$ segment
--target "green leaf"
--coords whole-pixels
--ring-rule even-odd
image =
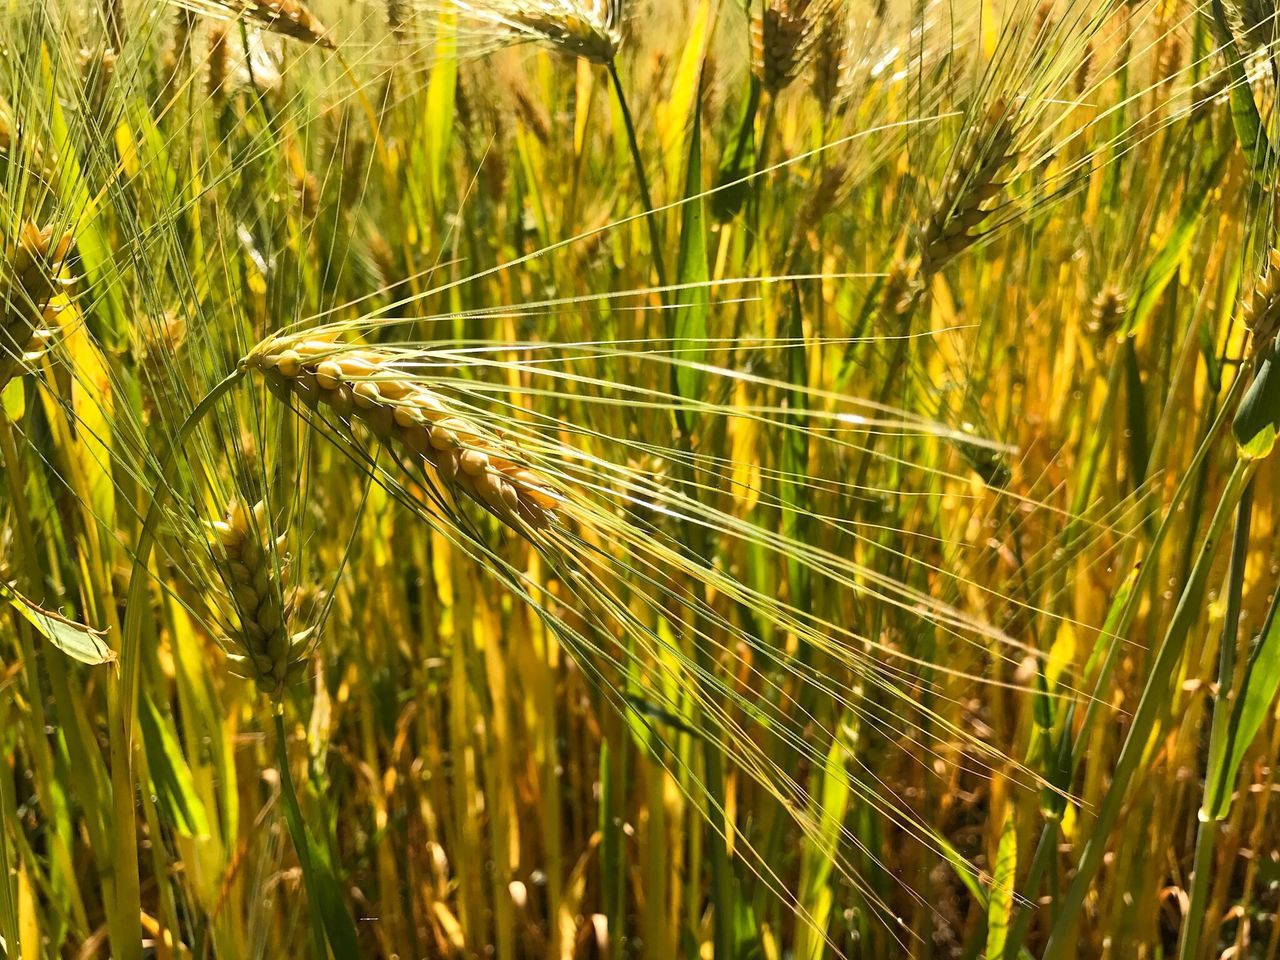
[[[1241,147],[1254,170],[1261,171],[1265,169],[1270,147],[1252,92],[1249,80],[1233,37],[1222,0],[1212,0],[1212,19],[1215,36],[1226,57],[1227,83],[1232,121]]]
[[[149,696],[144,695],[138,717],[151,780],[160,809],[165,817],[178,831],[192,837],[209,836],[209,829],[206,812],[175,736],[170,732],[169,725],[160,713]]]
[[[749,74],[749,89],[743,105],[732,147],[722,155],[717,174],[716,189],[712,197],[712,213],[719,222],[729,221],[740,211],[753,183],[747,179],[753,168],[755,161],[754,128],[760,97],[760,84],[753,74]]]
[[[23,377],[14,377],[0,392],[0,407],[3,417],[10,423],[15,423],[20,420],[25,410],[25,389]]]
[[[1011,808],[1006,815],[999,843],[987,911],[987,927],[986,958],[1000,958],[1004,955],[1013,907],[1017,857],[1017,835],[1013,813]]]
[[[433,202],[439,210],[443,204],[444,174],[452,138],[457,82],[457,31],[455,14],[442,10],[439,20],[434,61],[430,69],[427,90],[424,137],[428,156],[428,178]]]
[[[1210,195],[1221,177],[1228,155],[1227,151],[1221,151],[1204,176],[1185,196],[1171,233],[1144,273],[1138,287],[1133,309],[1123,330],[1123,336],[1133,337],[1149,317],[1189,251],[1192,240],[1203,222],[1202,214]]]
[[[700,99],[694,110],[688,157],[677,270],[677,285],[693,285],[675,292],[677,306],[674,312],[673,336],[675,353],[675,383],[679,396],[693,401],[701,398],[706,379],[706,371],[695,366],[705,361],[707,347],[709,304],[709,270],[704,205],[702,198]]]
[[[1280,687],[1280,619],[1276,615],[1278,597],[1272,604],[1263,633],[1253,650],[1247,665],[1241,689],[1234,703],[1223,748],[1210,758],[1205,791],[1205,811],[1211,819],[1223,820],[1229,811],[1234,784],[1245,755],[1269,712],[1274,708]]]
[[[117,656],[102,639],[104,633],[42,608],[15,591],[7,585],[0,583],[0,596],[32,625],[42,636],[69,656],[83,663],[94,665],[112,662]]]
[[[1233,422],[1232,429],[1243,458],[1259,459],[1270,453],[1280,429],[1280,336],[1259,364],[1254,378],[1242,399]]]

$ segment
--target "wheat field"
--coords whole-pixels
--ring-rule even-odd
[[[1280,425],[1280,29],[1272,0],[279,0],[0,0],[0,955],[9,959],[400,958],[734,960],[1280,958],[1280,470],[1271,454]]]

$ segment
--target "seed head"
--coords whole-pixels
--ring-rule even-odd
[[[1105,340],[1115,335],[1123,323],[1128,307],[1128,297],[1113,285],[1108,285],[1093,298],[1091,306],[1091,316],[1086,326],[1087,331],[1101,340]]]
[[[781,92],[797,77],[812,56],[819,25],[835,5],[829,0],[765,0],[753,11],[751,23],[752,68],[765,90],[772,94]]]
[[[975,126],[965,146],[961,149],[943,186],[942,192],[921,232],[922,269],[926,275],[936,273],[952,259],[980,239],[982,235],[970,232],[987,218],[993,210],[987,204],[1001,195],[1007,183],[997,179],[997,175],[1018,157],[1016,146],[1018,102],[1000,97],[989,105]]]
[[[40,229],[30,220],[23,224],[13,245],[5,250],[0,269],[0,387],[4,386],[22,366],[39,358],[46,351],[56,332],[58,315],[64,307],[57,298],[60,291],[73,282],[65,276],[65,262],[73,245],[70,231],[55,235],[52,224]]]
[[[284,553],[285,539],[283,534],[271,542],[265,502],[260,501],[250,509],[236,502],[231,505],[225,520],[212,523],[210,529],[214,539],[214,553],[239,621],[239,628],[230,639],[235,650],[230,656],[233,671],[255,682],[265,694],[278,698],[286,683],[297,676],[305,662],[315,633],[314,627],[291,634],[290,628],[296,603],[296,593],[285,590],[289,561]]]
[[[839,104],[842,84],[846,67],[848,32],[846,19],[840,6],[836,5],[828,8],[822,16],[816,31],[813,46],[813,64],[811,85],[814,96],[824,113],[830,114]]]
[[[274,338],[257,347],[244,361],[249,368],[261,371],[274,391],[287,397],[295,397],[313,408],[323,405],[342,418],[361,421],[381,443],[392,445],[428,465],[445,484],[460,491],[517,530],[546,527],[561,500],[541,475],[516,461],[515,452],[478,424],[451,411],[443,399],[396,367],[394,355],[374,349],[354,348],[298,336]]]
[[[1243,320],[1251,332],[1256,344],[1265,344],[1273,340],[1280,331],[1280,250],[1273,249],[1269,252],[1265,271],[1256,284],[1253,293],[1243,307]]]
[[[324,26],[301,0],[170,0],[175,4],[200,14],[221,20],[243,19],[264,31],[330,49],[336,48]]]

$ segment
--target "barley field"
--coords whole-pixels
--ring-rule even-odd
[[[1280,955],[1280,468],[1271,454],[1280,425],[1280,28],[1270,0],[252,0],[0,0],[0,956],[13,959],[798,960],[848,958],[1276,960]]]

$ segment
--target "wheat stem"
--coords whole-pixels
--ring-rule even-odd
[[[607,66],[624,124],[629,148],[637,179],[637,185],[644,208],[650,239],[653,264],[659,286],[665,289],[667,285],[666,273],[662,251],[662,239],[652,199],[631,111],[620,80],[615,57],[609,60]],[[662,295],[664,302],[667,295]]]
[[[239,367],[208,391],[179,427],[164,461],[139,535],[126,596],[127,602],[120,652],[120,662],[124,677],[126,729],[132,730],[133,711],[136,704],[139,677],[137,651],[141,635],[143,612],[151,610],[146,598],[147,582],[150,577],[150,557],[154,547],[162,513],[177,480],[177,470],[181,462],[178,455],[196,428],[213,408],[244,376],[245,368]]]
[[[1249,481],[1242,495],[1237,509],[1226,595],[1227,604],[1221,634],[1216,692],[1212,702],[1209,758],[1216,755],[1218,746],[1227,734],[1227,724],[1231,713],[1228,701],[1234,684],[1236,641],[1240,617],[1245,568],[1247,561],[1253,502],[1253,482]],[[1179,960],[1190,960],[1198,955],[1205,912],[1214,850],[1219,821],[1209,812],[1210,801],[1209,792],[1210,778],[1206,776],[1206,795],[1199,815],[1191,891],[1179,949]]]
[[[286,824],[300,865],[309,901],[308,915],[314,955],[320,959],[328,956],[323,922],[319,912],[321,900],[318,891],[314,889],[314,869],[310,856],[310,848],[303,818],[290,769],[286,730],[284,722],[284,706],[282,702],[276,704],[273,714],[275,732],[277,763]]]
[[[1170,680],[1185,648],[1185,642],[1201,608],[1201,603],[1218,543],[1259,462],[1238,460],[1224,488],[1208,528],[1202,540],[1191,572],[1152,666],[1116,765],[1112,780],[1099,809],[1096,823],[1082,854],[1075,875],[1059,908],[1042,960],[1060,960],[1065,956],[1087,894],[1101,865],[1111,833],[1127,794],[1129,784],[1137,769],[1168,696]]]

